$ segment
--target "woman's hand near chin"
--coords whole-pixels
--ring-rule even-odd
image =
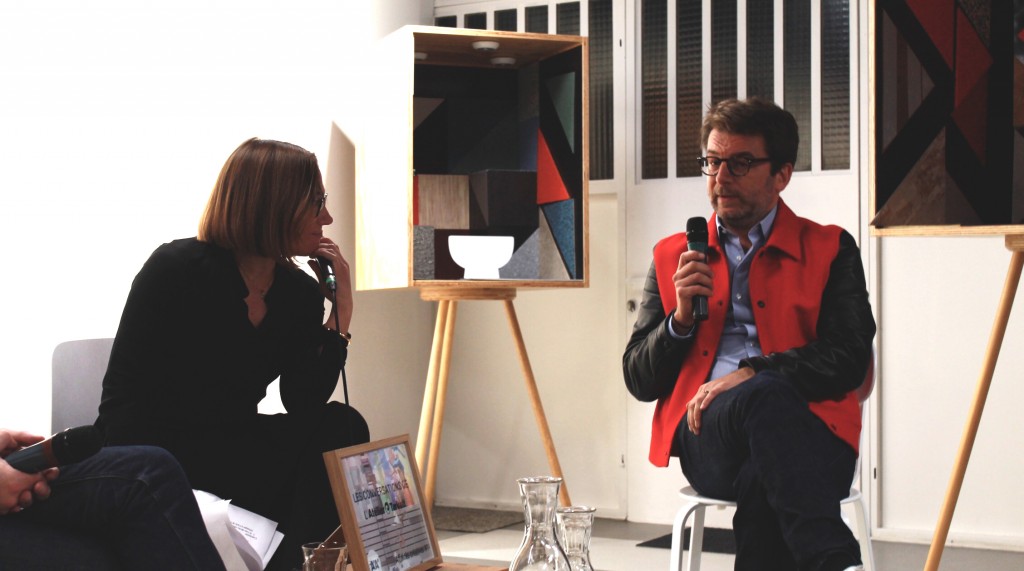
[[[332,310],[325,324],[330,329],[342,332],[348,332],[354,308],[350,266],[341,253],[339,246],[327,237],[322,237],[319,246],[308,263],[318,277],[324,296],[334,301],[336,310]],[[332,295],[326,284],[326,274],[319,265],[318,258],[322,258],[331,263],[335,276],[335,284],[336,288]]]

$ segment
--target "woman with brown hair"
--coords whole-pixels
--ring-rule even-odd
[[[353,304],[349,269],[336,244],[322,233],[332,221],[316,156],[300,147],[277,141],[250,139],[237,148],[223,166],[195,236],[159,246],[135,278],[125,306],[105,376],[97,426],[104,430],[107,444],[150,444],[164,447],[177,457],[194,488],[210,492],[277,522],[285,538],[267,569],[291,569],[301,560],[300,543],[325,539],[339,524],[321,452],[369,441],[367,423],[353,407],[330,401],[346,359]],[[286,414],[265,415],[256,412],[269,384],[277,378]],[[330,290],[318,259],[330,262],[336,273],[336,293]],[[296,266],[295,256],[311,256],[309,264],[321,283]],[[324,319],[324,296],[333,299],[332,310]]]

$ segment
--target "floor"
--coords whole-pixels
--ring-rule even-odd
[[[640,524],[599,518],[595,523],[590,548],[591,561],[596,571],[660,571],[668,569],[670,549],[639,547],[635,544],[672,532],[668,525]],[[522,525],[518,524],[486,533],[437,532],[443,557],[448,562],[507,566],[519,545],[523,535]],[[943,550],[939,571],[1024,571],[1024,553],[948,547]],[[877,567],[881,571],[899,571],[923,569],[927,556],[929,545],[923,545],[875,541],[873,545]],[[702,571],[729,571],[733,569],[733,556],[704,552],[702,559]]]

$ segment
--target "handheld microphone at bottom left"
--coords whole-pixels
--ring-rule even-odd
[[[50,468],[78,462],[87,458],[98,452],[102,445],[102,436],[94,426],[88,425],[64,430],[43,441],[14,452],[3,458],[7,463],[20,471],[28,473],[35,473]]]

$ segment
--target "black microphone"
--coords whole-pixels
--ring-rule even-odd
[[[689,218],[686,225],[687,245],[688,250],[701,252],[706,258],[708,242],[707,222],[705,218],[700,216]],[[693,305],[693,316],[695,321],[702,321],[708,319],[708,301],[706,296],[694,296],[692,301]]]
[[[28,473],[36,473],[49,468],[75,463],[90,457],[100,450],[102,443],[101,433],[92,425],[69,428],[47,439],[9,454],[4,460],[10,465],[20,471]]]
[[[326,257],[315,257],[323,274],[326,287],[331,291],[336,291],[336,278],[332,263]]]

